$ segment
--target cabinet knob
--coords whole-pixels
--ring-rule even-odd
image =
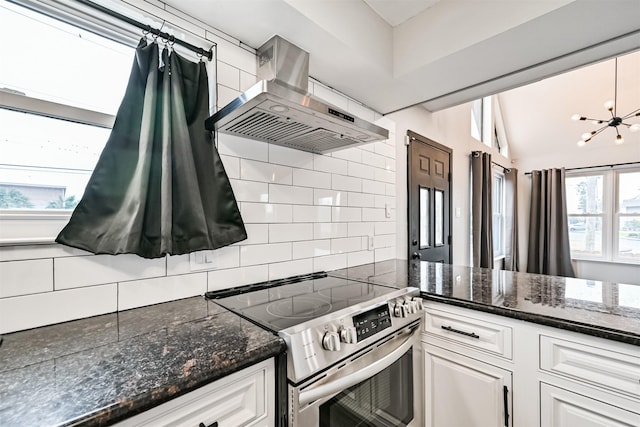
[[[421,259],[421,253],[417,252],[413,252],[412,257],[414,259]]]

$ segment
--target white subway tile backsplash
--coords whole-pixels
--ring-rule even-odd
[[[353,207],[374,207],[375,198],[373,194],[350,192],[348,195],[348,206]]]
[[[360,148],[356,147],[352,147],[346,149],[338,150],[331,153],[331,157],[338,158],[358,163],[368,163],[363,160],[363,152]]]
[[[373,207],[380,208],[385,208],[385,206],[389,206],[390,207],[395,208],[395,198],[390,196],[376,195],[375,196],[375,202]]]
[[[351,267],[375,262],[374,261],[374,251],[368,251],[364,251],[354,252],[347,253],[347,267]]]
[[[218,106],[219,108],[224,106],[232,101],[239,96],[241,92],[239,90],[231,88],[218,84],[217,86]]]
[[[293,214],[292,205],[243,202],[240,205],[241,214],[245,223],[288,223],[292,222]]]
[[[374,149],[375,153],[391,158],[395,158],[395,152],[396,148],[395,145],[389,144],[383,141],[379,141],[381,142],[376,142],[374,145]]]
[[[263,183],[292,184],[292,169],[289,167],[271,164],[263,162],[241,159],[240,168],[240,175],[241,179],[246,180],[258,181]]]
[[[314,271],[327,271],[345,268],[347,267],[347,253],[338,254],[320,257],[316,257],[313,259],[314,263]]]
[[[118,310],[123,310],[185,298],[204,294],[207,289],[207,272],[199,273],[132,281],[118,284]]]
[[[348,237],[363,236],[374,236],[374,224],[372,223],[355,222],[351,222],[347,224],[348,226]]]
[[[292,259],[292,243],[275,243],[273,244],[243,246],[240,248],[241,260],[241,265],[244,266],[260,264],[264,264],[276,262],[287,261]]]
[[[0,262],[9,261],[50,258],[84,255],[88,255],[91,253],[79,249],[57,244],[49,244],[47,245],[3,246],[0,247]]]
[[[393,171],[380,169],[376,169],[375,172],[375,180],[377,181],[381,181],[387,183],[394,184],[395,182],[395,172]]]
[[[313,272],[313,259],[301,259],[299,260],[269,264],[269,280],[279,279],[289,277],[296,275],[307,274]]]
[[[123,255],[101,255],[59,258],[54,260],[54,285],[56,290],[80,287],[162,276],[166,275],[165,258],[145,259],[135,255],[125,254]]]
[[[268,144],[263,142],[242,138],[232,135],[218,132],[216,136],[218,144],[218,150],[221,155],[225,155],[238,157],[243,160],[250,159],[250,160],[267,161],[268,157]]]
[[[354,252],[362,250],[362,241],[361,237],[348,237],[350,238],[331,239],[331,254],[341,253]]]
[[[334,174],[332,177],[332,189],[336,190],[340,190],[356,192],[362,192],[362,179],[360,178],[338,175]]]
[[[375,237],[375,242],[374,246],[376,249],[390,247],[395,245],[396,237],[397,236],[393,235],[389,234],[390,235],[380,235]]]
[[[314,189],[314,204],[324,206],[346,206],[348,201],[348,193],[344,191],[340,191],[323,189]]]
[[[375,208],[362,208],[362,221],[383,221],[386,219],[385,214],[385,209]]]
[[[292,246],[293,254],[294,259],[306,258],[310,258],[329,255],[331,252],[331,245],[330,240],[317,240],[302,242],[293,242]]]
[[[306,169],[313,169],[313,154],[308,152],[294,149],[274,144],[269,144],[269,162],[273,164],[277,164]]]
[[[244,92],[254,85],[257,81],[256,75],[241,70],[240,73],[240,91]]]
[[[396,185],[394,184],[385,184],[384,188],[385,190],[385,194],[389,196],[396,196]]]
[[[374,152],[362,151],[362,163],[375,167],[383,169],[385,168],[387,158],[379,154],[373,153]]]
[[[235,90],[240,91],[240,70],[237,68],[225,63],[221,61],[217,61],[217,84],[222,85]]]
[[[299,169],[295,168],[293,171],[293,185],[306,187],[323,188],[327,189],[331,188],[331,174],[327,173],[303,169]]]
[[[238,202],[242,201],[255,202],[263,202],[265,203],[269,201],[269,184],[255,181],[249,181],[234,179],[230,179],[230,181],[235,197]]]
[[[113,312],[117,311],[117,284],[108,284],[106,285],[52,292],[0,299],[0,333],[7,333],[41,326]]]
[[[269,224],[249,224],[245,223],[245,227],[247,235],[247,239],[243,241],[236,243],[236,245],[247,245],[269,243]]]
[[[315,206],[293,205],[293,222],[327,222],[331,221],[331,207],[325,206]]]
[[[362,193],[386,195],[386,188],[384,183],[376,181],[370,180],[364,180],[363,183]]]
[[[313,188],[304,187],[290,186],[274,184],[269,184],[269,203],[301,204],[312,205],[313,203]]]
[[[191,272],[190,258],[190,254],[185,254],[181,255],[170,255],[166,257],[167,276],[186,274]]]
[[[314,223],[314,239],[327,239],[334,238],[347,237],[348,233],[348,223],[332,223]]]
[[[53,291],[53,259],[37,259],[33,260],[0,262],[0,298]]]
[[[314,170],[331,173],[339,174],[343,175],[347,175],[348,169],[348,162],[345,160],[327,156],[315,154],[314,157]]]
[[[217,43],[217,59],[240,69],[252,74],[256,74],[256,55],[244,49],[240,48],[225,40],[219,40]]]
[[[238,268],[219,270],[215,270],[207,272],[208,277],[207,282],[207,290],[212,291],[261,282],[268,280],[269,269],[268,265],[259,265],[242,267]]]
[[[362,221],[362,208],[348,207],[332,207],[331,217],[333,222],[347,222]]]
[[[385,248],[375,249],[374,254],[374,262],[379,262],[395,258],[396,256],[396,250],[395,246],[391,246]]]
[[[313,239],[313,223],[304,223],[294,224],[288,223],[290,224],[269,224],[269,243],[309,240]]]
[[[240,160],[238,157],[234,157],[225,155],[220,155],[226,173],[229,179],[240,179]]]
[[[357,177],[365,179],[374,179],[375,175],[375,168],[366,164],[356,163],[357,162],[348,161],[348,175],[350,176]]]
[[[383,221],[379,222],[375,222],[374,227],[375,225],[374,231],[375,235],[388,234],[395,234],[396,232],[396,224],[395,222],[387,221]]]
[[[348,111],[354,115],[368,121],[372,122],[376,120],[374,111],[354,101],[349,100],[348,105]]]

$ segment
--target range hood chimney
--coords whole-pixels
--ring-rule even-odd
[[[315,153],[325,153],[344,148],[387,139],[388,131],[308,94],[308,80],[309,54],[298,47],[276,35],[269,40],[258,49],[258,61],[257,78],[261,80],[205,121],[205,127],[209,130],[222,132]]]

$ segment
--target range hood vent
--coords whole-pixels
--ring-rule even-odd
[[[208,130],[222,132],[315,153],[325,153],[353,146],[388,139],[388,131],[310,95],[308,91],[308,72],[309,54],[278,36],[275,36],[258,49],[258,79],[261,80],[205,121],[205,125]]]

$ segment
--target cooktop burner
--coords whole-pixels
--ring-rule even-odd
[[[396,291],[390,287],[361,282],[343,278],[329,277],[324,273],[315,273],[298,280],[301,276],[270,282],[265,282],[245,287],[235,290],[243,293],[233,295],[233,290],[218,293],[210,292],[205,295],[209,298],[216,299],[217,303],[228,309],[248,318],[261,325],[277,332],[302,323],[378,297]]]

